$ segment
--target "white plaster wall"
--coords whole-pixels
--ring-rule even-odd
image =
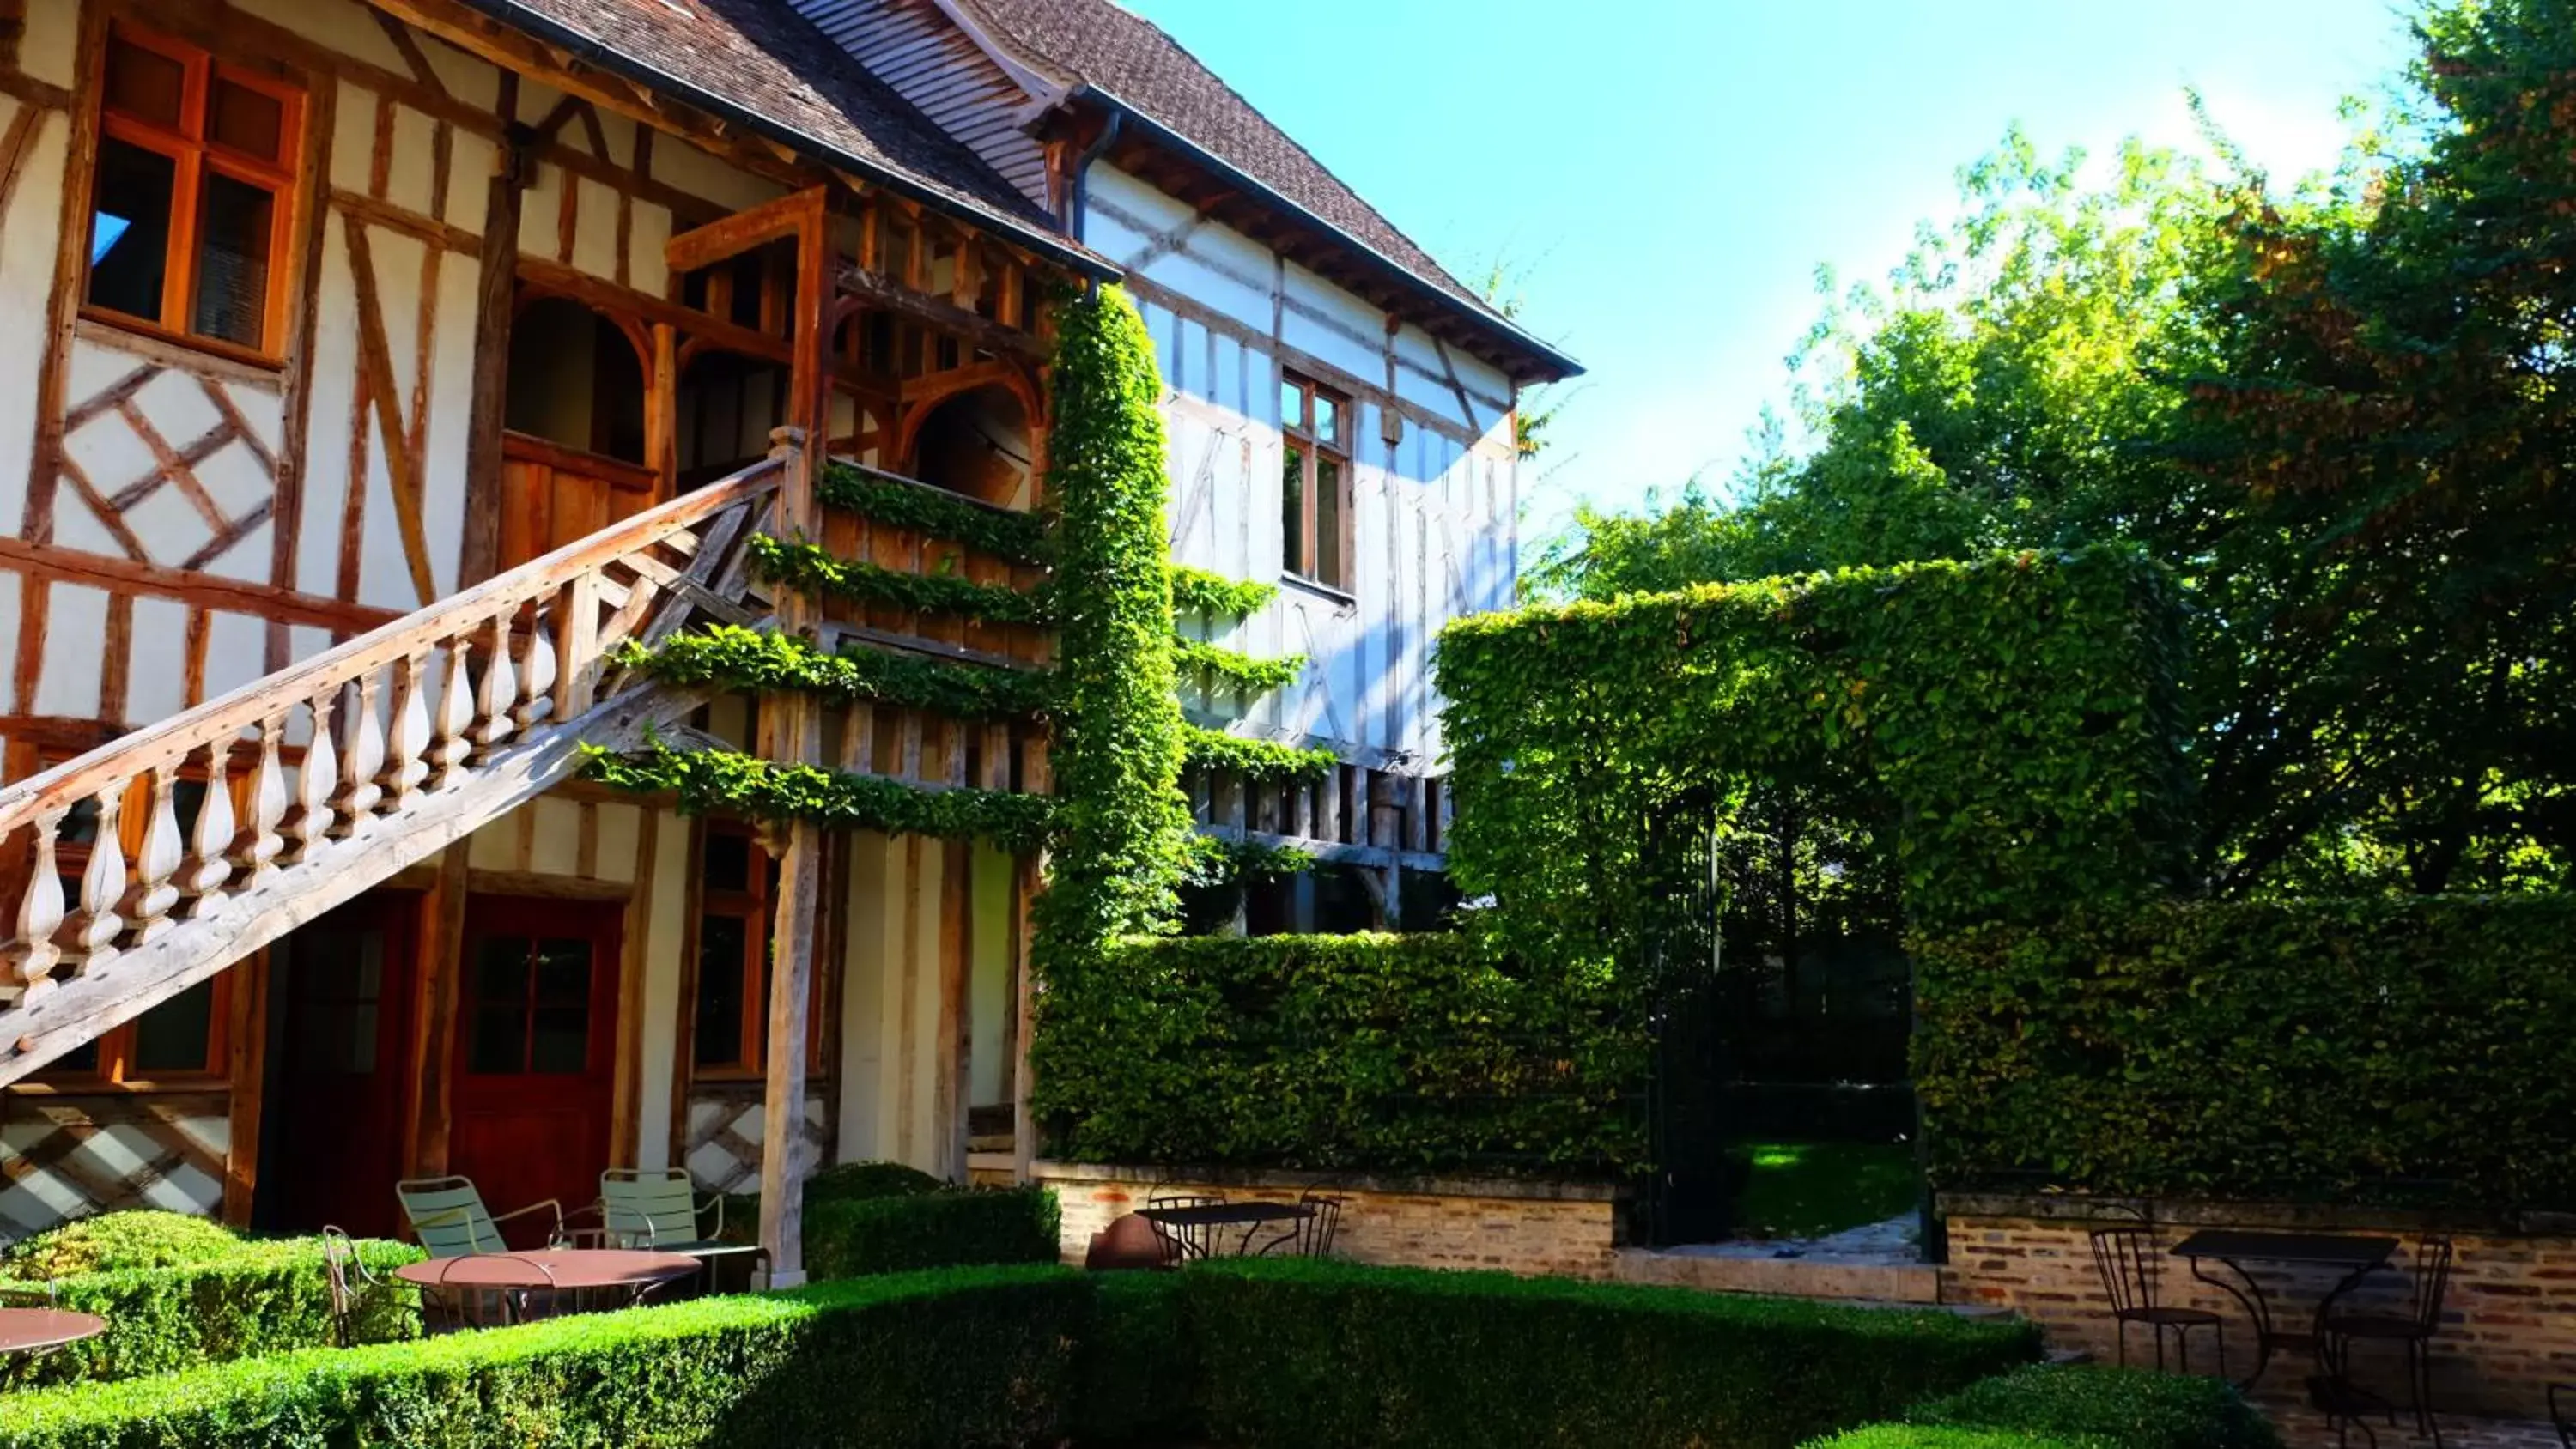
[[[1516,485],[1508,418],[1513,389],[1497,369],[1450,350],[1409,324],[1388,334],[1385,313],[1236,232],[1201,220],[1182,202],[1105,164],[1092,169],[1085,242],[1129,268],[1165,380],[1172,486],[1169,513],[1176,559],[1232,577],[1270,582],[1282,579],[1279,382],[1284,367],[1355,395],[1351,425],[1355,554],[1349,599],[1289,583],[1273,604],[1216,640],[1262,657],[1304,653],[1312,661],[1302,681],[1246,708],[1229,699],[1190,698],[1198,712],[1239,717],[1238,732],[1330,743],[1358,762],[1434,769],[1441,748],[1428,664],[1439,627],[1462,614],[1506,606],[1514,593]],[[1387,396],[1401,417],[1397,443],[1385,443]]]

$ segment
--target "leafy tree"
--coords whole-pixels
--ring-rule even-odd
[[[1700,580],[2126,538],[2172,566],[2194,608],[2196,743],[2205,821],[2199,873],[2218,892],[2564,886],[2576,855],[2576,697],[2566,676],[2576,633],[2576,517],[2559,488],[2576,449],[2568,376],[2576,272],[2576,0],[2467,0],[2422,12],[2410,103],[2335,176],[2285,193],[2237,159],[2224,177],[2132,144],[2107,185],[2084,187],[2079,156],[2044,165],[2020,135],[1963,174],[1966,217],[1947,233],[1928,233],[1883,290],[1859,290],[1827,313],[1800,356],[1799,421],[1813,445],[1794,455],[1772,434],[1722,505],[1695,491],[1644,518],[1595,518],[1544,558],[1536,577],[1557,592],[1603,596]]]

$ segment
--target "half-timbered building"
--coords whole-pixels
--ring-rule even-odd
[[[619,652],[707,622],[778,624],[824,644],[1031,671],[1050,660],[1042,627],[765,595],[745,562],[755,533],[798,534],[882,567],[1033,587],[1031,564],[824,506],[815,485],[831,458],[895,486],[1025,513],[1045,491],[1047,297],[1122,277],[1149,317],[1170,393],[1173,543],[1184,561],[1285,587],[1231,642],[1310,660],[1300,684],[1264,702],[1191,698],[1202,723],[1333,751],[1328,779],[1284,791],[1193,781],[1206,829],[1309,845],[1365,874],[1382,919],[1402,868],[1437,868],[1441,803],[1426,650],[1441,621],[1507,599],[1514,579],[1514,394],[1571,366],[1496,314],[1151,26],[1094,0],[0,0],[0,309],[14,335],[0,377],[0,1233],[118,1206],[167,1206],[261,1226],[391,1231],[396,1178],[461,1171],[500,1201],[589,1199],[603,1167],[684,1165],[709,1187],[781,1187],[813,1160],[888,1158],[962,1178],[974,1145],[1026,1169],[1024,919],[1039,863],[989,846],[800,826],[770,833],[582,782],[580,749],[692,732],[923,786],[1045,792],[1042,728],[883,706],[772,708],[642,677]],[[793,1221],[762,1225],[793,1277]]]

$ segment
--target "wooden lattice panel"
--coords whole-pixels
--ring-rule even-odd
[[[682,1163],[702,1190],[735,1193],[758,1192],[761,1173],[764,1090],[759,1082],[717,1085],[703,1084],[693,1089],[688,1099]],[[834,1129],[831,1119],[832,1093],[810,1090],[805,1100],[805,1117],[798,1150],[803,1170],[807,1173],[829,1160]]]
[[[43,541],[150,564],[265,582],[273,572],[268,532],[276,504],[280,402],[275,390],[258,383],[183,371],[84,338],[74,346],[51,539]]]
[[[14,1238],[70,1218],[130,1208],[155,1208],[211,1216],[221,1208],[230,1131],[225,1097],[214,1093],[10,1097],[0,1131],[0,1233]]]

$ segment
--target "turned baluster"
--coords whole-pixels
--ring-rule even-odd
[[[180,891],[173,878],[183,860],[183,840],[175,809],[176,764],[164,764],[153,770],[147,821],[134,863],[134,882],[124,898],[122,909],[133,929],[132,942],[138,945],[166,932],[172,925],[169,912],[180,900]]]
[[[478,724],[473,735],[484,752],[491,751],[516,731],[512,710],[517,697],[516,679],[511,656],[512,637],[511,614],[507,612],[495,616],[491,623],[485,670],[477,706]]]
[[[384,734],[378,706],[379,688],[376,670],[369,670],[358,679],[354,707],[342,717],[345,751],[342,757],[341,788],[334,805],[340,818],[331,831],[335,837],[346,836],[370,815],[384,792],[376,781],[385,757]]]
[[[294,829],[295,845],[287,861],[300,864],[315,859],[327,842],[335,819],[331,802],[337,775],[337,757],[332,734],[332,720],[338,689],[334,687],[314,695],[308,703],[312,721],[311,738],[298,772],[297,797],[300,808]]]
[[[210,747],[205,793],[192,829],[190,853],[180,875],[180,887],[193,900],[187,913],[190,918],[204,918],[222,905],[221,887],[233,871],[228,857],[237,831],[228,777],[234,737],[228,736]]]
[[[386,808],[389,814],[407,807],[431,768],[426,754],[430,743],[430,723],[424,686],[427,656],[426,651],[406,657],[397,667],[390,755],[382,778],[387,792]]]
[[[462,783],[473,746],[474,690],[470,672],[470,642],[462,633],[446,642],[432,758],[436,761],[435,788],[444,789]]]
[[[235,865],[246,874],[245,887],[256,887],[277,873],[276,859],[286,846],[280,828],[289,802],[281,753],[284,718],[282,714],[261,722],[259,755],[247,796],[251,819],[232,858]]]
[[[52,974],[63,956],[56,936],[65,918],[65,902],[56,858],[58,831],[68,812],[61,807],[41,812],[34,822],[35,840],[33,870],[17,916],[17,938],[13,952],[17,977],[22,987],[19,1007],[30,1006],[55,987]]]
[[[521,700],[514,716],[523,729],[549,717],[553,711],[558,662],[547,606],[532,611],[528,645],[525,649]]]
[[[88,863],[82,877],[80,892],[82,910],[73,934],[80,970],[92,969],[113,958],[125,923],[116,908],[127,890],[126,868],[121,838],[121,811],[130,780],[119,780],[96,795],[97,825]]]

